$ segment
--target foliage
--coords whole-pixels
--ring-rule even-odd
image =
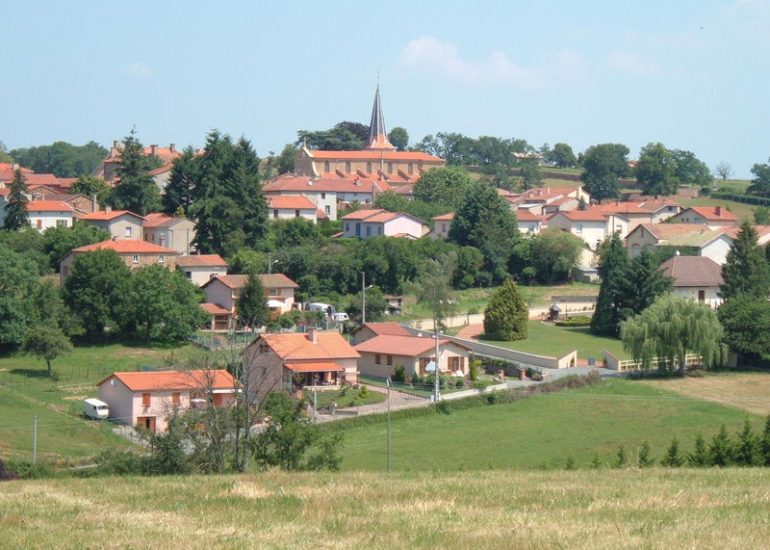
[[[547,162],[559,168],[571,168],[577,166],[577,159],[570,145],[565,143],[556,143],[546,157]]]
[[[620,329],[620,324],[623,319],[623,311],[626,306],[625,299],[626,279],[629,261],[628,256],[618,235],[614,234],[606,240],[599,249],[599,260],[598,273],[601,279],[601,283],[595,311],[591,325],[591,332],[596,335],[617,336]]]
[[[705,366],[713,366],[721,364],[725,354],[722,342],[723,332],[715,312],[702,304],[669,294],[660,297],[648,308],[638,315],[623,322],[621,326],[621,335],[623,346],[644,369],[650,368],[652,360],[656,357],[666,362],[658,367],[664,371],[678,366],[680,371],[684,371],[686,354],[693,353],[700,355]]]
[[[744,426],[742,431],[738,435],[734,450],[734,461],[737,466],[752,466],[759,465],[758,454],[758,440],[752,430],[751,423],[747,417],[744,422]]]
[[[507,265],[513,248],[520,237],[515,216],[506,200],[499,196],[495,189],[482,182],[476,182],[468,188],[456,212],[449,231],[449,240],[461,246],[473,246],[479,249],[484,257],[485,268],[496,281],[502,281],[508,276]]]
[[[536,281],[548,285],[566,282],[569,278],[573,269],[578,265],[584,245],[582,239],[556,228],[547,229],[536,235],[526,237],[514,247],[514,253],[510,261],[515,265],[514,269],[526,280],[528,278],[526,269],[530,267]]]
[[[18,168],[14,173],[14,177],[9,186],[9,193],[5,207],[4,228],[10,230],[17,230],[29,225],[29,221],[27,211],[27,204],[29,200],[27,197],[28,191],[26,179]]]
[[[693,184],[701,187],[710,188],[713,181],[713,177],[708,167],[704,162],[700,160],[690,151],[674,149],[671,153],[674,159],[675,165],[674,175],[680,183]]]
[[[762,164],[758,163],[754,164],[751,170],[754,177],[751,181],[751,184],[746,191],[750,194],[753,194],[765,196],[770,196],[770,158],[767,163]]]
[[[701,434],[697,434],[695,439],[693,452],[688,455],[688,465],[696,467],[706,467],[709,463],[709,459],[708,452],[704,438]]]
[[[769,467],[770,465],[770,414],[766,417],[763,430],[759,444],[760,462],[762,466]]]
[[[126,310],[126,304],[131,286],[131,273],[119,255],[113,250],[100,250],[77,255],[70,274],[65,281],[64,300],[85,330],[85,334],[89,340],[99,340],[104,336],[105,330],[115,331],[120,325]]]
[[[283,174],[289,172],[293,172],[295,169],[296,157],[299,149],[293,144],[286,144],[279,155],[277,159],[276,167],[278,174]]]
[[[150,432],[146,434],[150,452],[149,456],[144,458],[142,465],[143,473],[147,475],[177,475],[189,473],[190,467],[185,450],[185,432],[181,421],[176,415],[172,415],[168,423],[166,432],[160,433]]]
[[[130,133],[124,140],[120,156],[120,161],[116,172],[120,182],[111,192],[107,201],[113,208],[128,210],[141,215],[160,210],[161,203],[160,192],[152,177],[149,173],[153,166],[151,157],[144,154],[144,149],[141,143],[135,136],[136,132],[133,128]]]
[[[733,461],[733,447],[725,425],[722,424],[718,433],[713,436],[709,448],[710,465],[721,467],[725,467],[731,465]]]
[[[722,180],[724,182],[730,177],[732,176],[733,172],[732,166],[728,162],[720,161],[715,167],[715,172]]]
[[[729,300],[722,305],[717,312],[724,331],[724,342],[732,350],[750,359],[756,359],[770,353],[770,303],[765,300],[759,300],[755,297],[748,294],[741,294]]]
[[[619,445],[616,456],[615,461],[613,464],[613,468],[620,468],[624,467],[627,463],[626,451],[624,445]]]
[[[0,139],[0,163],[13,163],[14,159],[8,151],[7,147],[4,142]]]
[[[770,207],[764,206],[758,206],[754,211],[754,223],[758,225],[766,225],[770,224]]]
[[[538,160],[533,158],[534,159],[526,159],[520,162],[520,171],[522,179],[522,185],[525,190],[540,186],[542,183],[543,179]]]
[[[661,295],[670,292],[673,282],[671,278],[665,276],[659,269],[660,263],[656,255],[648,250],[644,249],[641,254],[632,260],[628,265],[627,274],[621,282],[621,288],[623,296],[621,316],[625,319],[642,312],[650,306]]]
[[[456,311],[456,302],[451,288],[450,279],[451,267],[446,264],[451,264],[451,259],[440,260],[432,259],[425,263],[413,286],[413,290],[419,304],[423,304],[430,310],[435,329],[442,325],[444,320]]]
[[[386,191],[376,195],[374,206],[393,212],[406,213],[426,222],[432,224],[431,218],[440,214],[446,213],[447,207],[440,204],[427,202],[417,199],[410,200],[404,196],[391,191]]]
[[[40,323],[30,328],[25,338],[23,346],[24,350],[45,360],[49,378],[52,373],[51,363],[59,356],[72,350],[72,345],[69,339],[56,324]]]
[[[604,200],[617,198],[619,191],[618,178],[628,175],[628,161],[627,156],[630,150],[625,145],[608,143],[591,146],[582,154],[581,161],[583,170],[580,176],[586,192],[590,195],[592,199],[600,203]]]
[[[107,149],[95,142],[91,141],[79,147],[63,141],[57,141],[52,144],[12,150],[10,155],[21,165],[29,168],[38,173],[51,173],[58,177],[76,177],[93,172],[101,163],[108,153]]]
[[[162,266],[156,264],[140,268],[130,279],[129,295],[121,316],[121,324],[124,334],[133,336],[146,341],[166,341],[183,340],[192,335],[197,328],[205,324],[207,315],[198,307],[201,300],[200,291],[181,272],[169,270]]]
[[[677,166],[674,154],[661,143],[650,143],[642,148],[635,171],[636,177],[645,195],[651,195],[656,197],[660,195],[671,195],[676,193],[678,182],[676,175]]]
[[[655,461],[651,456],[650,443],[646,440],[641,443],[639,448],[637,460],[637,466],[640,468],[647,468],[653,466]]]
[[[721,293],[724,299],[729,300],[741,294],[745,294],[757,298],[764,299],[770,290],[770,267],[766,261],[764,251],[759,247],[757,231],[746,221],[741,224],[741,227],[728,252],[725,263],[722,268],[723,283],[720,288]]]
[[[366,320],[370,322],[382,320],[385,315],[388,305],[385,295],[379,287],[375,285],[366,290]],[[351,301],[347,307],[348,313],[354,316],[361,316],[363,312],[363,297],[360,291],[352,297]]]
[[[469,379],[473,382],[477,381],[479,377],[479,373],[482,366],[480,359],[474,358],[469,361],[469,368],[468,375]]]
[[[163,211],[169,215],[174,215],[180,207],[186,216],[189,216],[195,194],[194,185],[195,187],[197,165],[196,158],[196,153],[193,147],[189,146],[183,150],[182,154],[174,159],[172,169],[162,199],[162,203]]]
[[[529,311],[527,306],[513,281],[509,278],[491,297],[484,313],[484,325],[485,337],[492,340],[509,341],[519,340],[527,338]]]
[[[265,291],[257,274],[251,271],[248,275],[246,284],[241,289],[237,299],[236,308],[242,323],[254,330],[265,323],[268,319],[269,313],[265,297]]]
[[[463,168],[451,166],[429,169],[421,175],[414,187],[414,198],[427,203],[436,204],[451,210],[459,209],[463,201],[466,193],[473,183],[467,171]]]
[[[359,150],[367,145],[369,133],[369,126],[359,123],[344,121],[327,130],[313,131],[301,130],[297,132],[298,138],[296,144],[299,145],[306,144],[309,148],[314,149],[335,151],[346,150]]]
[[[680,454],[679,449],[679,443],[677,438],[673,437],[670,445],[664,457],[661,461],[662,466],[674,468],[675,467],[680,467],[684,464],[684,460]]]
[[[257,464],[262,469],[275,466],[288,471],[305,470],[339,469],[339,460],[337,452],[341,439],[341,434],[333,434],[325,439],[321,436],[316,425],[308,418],[302,415],[302,403],[293,401],[287,394],[280,392],[272,392],[265,398],[264,411],[268,418],[267,427],[252,440],[252,451]],[[320,448],[320,452],[312,457],[307,454],[315,447]]]
[[[35,322],[35,312],[33,308],[33,298],[37,282],[37,270],[31,260],[3,246],[0,246],[0,346],[20,346],[24,340],[28,329]]]
[[[96,196],[97,201],[100,205],[105,203],[111,191],[110,187],[104,179],[86,174],[82,174],[70,187],[70,193],[74,193],[81,194],[90,198]]]
[[[401,127],[395,127],[388,133],[388,138],[391,144],[399,151],[405,151],[408,146],[409,138],[407,130]]]
[[[71,227],[51,227],[45,230],[43,234],[43,250],[47,254],[50,267],[58,272],[60,263],[71,250],[75,248],[88,245],[107,240],[111,237],[108,232],[76,219]]]

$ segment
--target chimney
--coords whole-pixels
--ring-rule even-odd
[[[722,210],[721,206],[716,206],[715,208],[715,212],[717,216],[721,216],[722,212]]]
[[[98,194],[94,193],[91,198],[91,204],[92,212],[94,212],[98,211],[99,205],[98,207],[97,195]]]
[[[116,237],[118,236],[112,236],[111,239],[113,242],[116,242],[118,238]]]
[[[110,213],[112,210],[111,206],[105,206],[105,211],[106,213]]]
[[[152,144],[150,145],[151,155],[154,156],[155,156],[157,152],[157,149],[158,145],[156,144]]]
[[[317,329],[315,328],[310,328],[307,334],[307,338],[311,343],[316,344],[317,344]]]
[[[176,152],[176,148],[174,143],[170,143],[172,144],[169,144],[169,150],[171,153],[175,153]]]

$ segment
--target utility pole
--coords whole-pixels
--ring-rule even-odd
[[[32,465],[36,464],[37,444],[37,417],[35,414],[33,421],[33,437],[32,460]]]
[[[435,380],[434,389],[434,403],[438,403],[440,399],[440,384],[439,377],[440,379],[439,358],[439,340],[438,319],[434,319],[434,327],[435,349],[435,359],[434,382]]]
[[[387,473],[390,474],[391,470],[391,402],[390,397],[391,382],[390,377],[386,378],[387,390]]]
[[[361,272],[362,278],[362,325],[366,323],[366,305],[365,294],[366,290],[365,279],[365,272],[363,271]]]

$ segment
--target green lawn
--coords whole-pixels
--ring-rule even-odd
[[[623,350],[621,341],[617,339],[595,336],[591,334],[588,327],[560,327],[552,325],[547,325],[535,320],[530,320],[528,339],[512,342],[484,341],[492,344],[534,354],[560,357],[573,350],[578,350],[578,358],[585,359],[592,356],[599,362],[603,357],[602,351],[607,350],[617,357],[624,358],[628,357],[627,353]]]
[[[157,346],[152,348],[119,344],[76,347],[72,353],[62,356],[54,362],[55,378],[49,378],[43,361],[23,353],[0,355],[0,456],[27,459],[31,458],[32,425],[34,416],[38,416],[38,457],[52,461],[60,461],[70,458],[79,460],[94,456],[109,445],[126,445],[125,440],[112,434],[108,423],[96,423],[79,418],[84,398],[97,396],[96,383],[115,371],[137,370],[144,366],[170,366],[193,351],[191,346]]]
[[[333,401],[337,403],[337,408],[354,407],[371,404],[379,403],[385,401],[385,395],[376,391],[370,390],[365,398],[360,397],[360,389],[347,388],[347,389],[320,391],[317,394],[317,405],[319,409],[327,406]],[[306,391],[305,394],[312,402],[313,396],[312,391]]]
[[[569,456],[574,457],[578,467],[588,467],[594,452],[598,452],[602,461],[608,463],[613,459],[619,444],[625,445],[628,457],[635,458],[639,444],[646,439],[651,443],[653,457],[660,458],[674,436],[678,436],[683,451],[689,451],[696,433],[701,432],[709,438],[724,422],[733,433],[741,427],[745,417],[753,418],[757,430],[761,429],[762,418],[727,406],[690,398],[633,381],[611,380],[597,386],[539,395],[512,403],[478,407],[455,411],[448,415],[438,414],[401,418],[392,422],[392,459],[395,471],[434,470],[530,469],[543,466],[562,467]],[[386,423],[375,423],[344,428],[343,470],[384,470],[386,462]]]

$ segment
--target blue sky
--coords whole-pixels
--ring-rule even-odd
[[[412,141],[438,131],[523,138],[533,144],[569,142],[577,152],[595,143],[622,142],[629,146],[633,158],[647,142],[660,141],[670,148],[690,149],[712,167],[719,161],[730,162],[739,176],[750,177],[751,165],[770,158],[770,0],[566,1],[383,2],[337,1],[316,2],[78,1],[0,1],[3,35],[0,47],[0,139],[10,148],[50,143],[60,139],[80,144],[92,139],[106,145],[125,135],[134,124],[143,143],[202,145],[206,131],[217,128],[234,136],[246,135],[262,156],[294,140],[298,129],[323,129],[345,119],[367,123],[379,70],[387,126],[405,126]]]

